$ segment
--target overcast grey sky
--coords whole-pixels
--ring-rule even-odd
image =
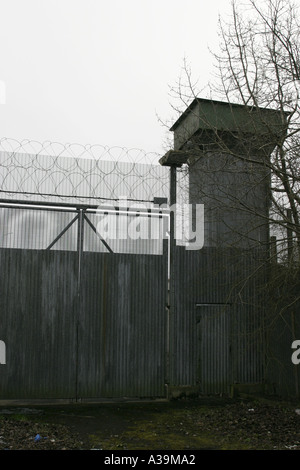
[[[0,0],[0,80],[5,83],[6,99],[4,104],[0,104],[0,137],[67,143],[97,144],[130,148],[140,148],[147,152],[164,153],[165,130],[158,121],[157,114],[164,120],[170,119],[173,113],[169,103],[168,88],[177,82],[185,56],[192,67],[193,76],[199,79],[199,86],[205,85],[212,69],[212,57],[207,48],[217,46],[217,28],[218,14],[226,14],[229,10],[230,0],[113,0]]]

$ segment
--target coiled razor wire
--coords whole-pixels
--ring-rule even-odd
[[[169,169],[159,164],[160,154],[148,153],[140,149],[128,149],[121,147],[109,147],[100,145],[64,144],[53,142],[42,142],[27,140],[19,141],[8,138],[0,138],[0,198],[31,201],[64,202],[81,202],[92,204],[103,201],[117,201],[121,198],[131,201],[150,202],[155,197],[169,198]]]

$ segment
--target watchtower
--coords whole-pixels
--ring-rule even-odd
[[[264,336],[264,304],[265,266],[268,259],[269,241],[268,218],[271,198],[270,189],[270,156],[286,130],[285,114],[271,110],[196,98],[173,125],[170,130],[174,133],[174,149],[166,153],[160,160],[161,165],[170,166],[170,204],[176,203],[176,184],[179,167],[186,173],[189,203],[204,205],[204,246],[197,250],[190,249],[192,245],[180,246],[171,239],[170,310],[169,318],[170,338],[170,395],[183,389],[198,393],[228,393],[234,383],[250,386],[264,383],[264,344],[261,340]]]

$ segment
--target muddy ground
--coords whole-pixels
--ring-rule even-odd
[[[267,450],[300,450],[300,404],[260,399],[239,398],[234,400],[218,398],[184,399],[167,402],[161,401],[113,402],[90,404],[4,406],[0,406],[0,450],[141,450]]]

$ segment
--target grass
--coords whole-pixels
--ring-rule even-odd
[[[105,450],[175,450],[194,450],[198,449],[215,450],[246,450],[250,448],[250,444],[236,436],[226,436],[203,430],[194,419],[193,413],[186,410],[178,409],[180,410],[173,409],[167,412],[157,413],[152,415],[150,419],[145,420],[141,419],[134,421],[128,429],[124,430],[121,434],[108,436],[100,431],[89,436],[93,447]],[[208,410],[203,407],[199,412],[205,414]]]

